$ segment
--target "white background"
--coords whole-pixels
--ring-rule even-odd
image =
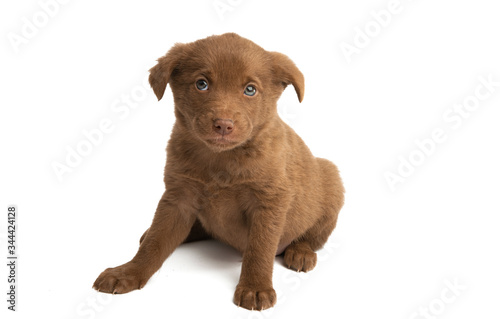
[[[488,0],[461,1],[401,0],[391,17],[382,14],[384,26],[372,15],[393,6],[389,0],[355,1],[68,1],[47,15],[38,1],[3,1],[0,7],[1,34],[0,85],[0,162],[1,256],[6,255],[6,209],[10,204],[18,205],[18,312],[6,311],[7,267],[1,266],[1,317],[18,318],[381,318],[388,319],[425,318],[418,309],[427,309],[434,318],[498,318],[500,314],[499,150],[500,86],[481,87],[481,79],[500,82],[499,6]],[[217,242],[192,243],[179,248],[141,291],[113,297],[92,292],[91,285],[102,270],[128,261],[137,251],[139,238],[150,223],[163,189],[164,151],[174,119],[171,91],[158,103],[150,88],[142,86],[149,68],[176,42],[187,42],[228,31],[240,33],[268,50],[283,52],[293,59],[306,77],[305,99],[300,105],[292,88],[286,89],[279,103],[280,114],[307,143],[315,155],[333,160],[340,169],[347,191],[345,208],[314,272],[299,275],[284,268],[280,258],[275,262],[274,284],[280,300],[273,309],[259,313],[236,308],[231,302],[241,266],[241,255]],[[83,132],[95,130],[103,119],[111,120],[113,129],[60,181],[51,166],[56,162],[66,165],[67,152],[87,140]],[[459,122],[444,119],[455,104],[480,102]],[[444,138],[424,155],[415,142],[430,139],[437,128]],[[391,188],[386,179],[387,172],[400,175],[404,179]],[[340,46],[356,44],[357,51],[347,58]],[[127,108],[126,98],[146,91]],[[16,47],[10,40],[16,36],[26,39]],[[38,18],[36,31],[25,25]],[[400,163],[412,159],[414,171]],[[216,6],[230,5],[226,12],[217,11]],[[448,287],[451,282],[459,285],[454,294]],[[474,101],[477,87],[484,99]]]

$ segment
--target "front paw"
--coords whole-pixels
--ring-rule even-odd
[[[141,289],[147,282],[148,278],[144,278],[144,273],[141,268],[130,263],[129,263],[113,268],[109,268],[103,271],[96,280],[93,285],[94,289],[100,292],[116,294],[121,294],[129,292],[136,289]]]
[[[234,297],[234,303],[239,306],[251,310],[262,310],[267,309],[272,307],[276,304],[277,298],[275,290],[272,287],[268,288],[254,288],[243,286],[238,285],[235,292]]]

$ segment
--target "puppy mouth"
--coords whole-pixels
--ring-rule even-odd
[[[209,148],[213,151],[219,152],[233,149],[243,144],[248,140],[252,127],[248,120],[238,118],[234,120],[230,119],[224,119],[215,117],[212,113],[208,113],[208,115],[204,115],[194,118],[192,122],[192,133]],[[236,116],[232,115],[227,117],[233,118]]]
[[[219,136],[221,137],[210,138],[206,140],[210,145],[222,147],[229,147],[234,146],[238,144],[238,142],[225,136]]]

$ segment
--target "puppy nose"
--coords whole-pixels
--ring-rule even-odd
[[[215,119],[213,123],[213,129],[215,132],[224,136],[230,134],[233,130],[234,126],[234,122],[230,119]]]

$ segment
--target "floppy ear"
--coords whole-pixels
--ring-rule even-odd
[[[149,82],[155,94],[159,101],[163,97],[166,87],[174,70],[178,65],[181,59],[184,50],[185,44],[176,44],[169,50],[165,56],[159,58],[157,65],[150,69]]]
[[[302,102],[304,95],[304,76],[293,62],[293,61],[283,54],[278,52],[269,52],[271,56],[273,65],[273,70],[275,81],[279,82],[285,89],[290,83],[294,86],[296,92],[300,103]]]

